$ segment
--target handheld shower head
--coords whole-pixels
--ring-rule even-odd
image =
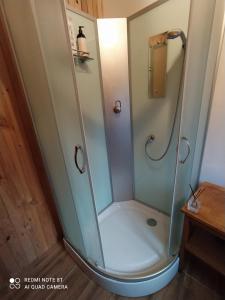
[[[179,35],[180,37],[181,31],[182,30],[170,30],[172,31],[168,31],[167,34],[168,39],[173,39],[178,37]]]
[[[182,41],[182,43],[183,49],[186,45],[186,38],[184,32],[180,29],[176,29],[174,30],[168,31],[166,32],[167,38],[168,39],[174,39],[178,37],[180,37]]]

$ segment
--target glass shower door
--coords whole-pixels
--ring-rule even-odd
[[[79,57],[75,57],[74,62],[74,68],[76,76],[76,84],[81,111],[84,130],[85,140],[90,169],[91,178],[96,208],[98,214],[112,203],[112,196],[110,176],[108,159],[107,146],[103,108],[100,68],[99,58],[98,39],[96,24],[96,20],[90,16],[84,15],[80,12],[73,11],[73,8],[67,8],[66,12],[70,25],[74,29],[75,35],[78,33],[79,26],[83,26],[83,31],[86,37],[86,46],[91,59],[85,62],[80,61]]]
[[[9,0],[3,2],[5,13],[15,47],[16,55],[28,97],[33,119],[42,151],[46,164],[55,195],[56,203],[66,239],[76,250],[92,264],[104,267],[103,257],[91,182],[81,119],[81,114],[77,95],[73,61],[68,34],[66,15],[64,2],[59,0],[54,1],[48,0],[23,0],[19,1]]]
[[[180,96],[181,82],[185,49],[184,41],[179,37],[172,39],[168,38],[161,43],[161,38],[164,38],[166,32],[170,32],[177,28],[187,37],[189,15],[190,1],[184,1],[175,0],[171,1],[167,1],[157,6],[144,10],[140,13],[128,18],[129,52],[131,95],[131,103],[132,107],[131,111],[133,142],[134,172],[134,189],[135,199],[140,201],[154,209],[159,210],[164,221],[162,231],[165,238],[161,239],[160,233],[156,238],[160,240],[165,257],[168,257],[168,245],[175,177],[177,154],[177,146],[179,138],[179,128],[182,105],[182,100]],[[159,91],[157,86],[153,90],[153,81],[157,83],[165,83],[161,93],[157,95],[153,93]],[[157,77],[161,74],[160,78],[155,78],[156,80],[152,80],[153,75],[159,70]],[[149,142],[151,136],[154,136],[154,142]],[[156,42],[153,49],[152,43]],[[164,72],[160,71],[164,68]]]
[[[210,88],[204,93],[204,85],[211,86],[213,74],[213,69],[216,63],[216,60],[220,37],[221,23],[219,27],[216,23],[222,22],[222,16],[223,8],[219,7],[224,4],[208,0],[201,0],[199,1],[192,1],[190,20],[191,25],[189,29],[187,54],[186,59],[186,68],[184,78],[183,99],[180,130],[179,153],[177,158],[176,177],[174,191],[172,213],[170,228],[169,254],[174,255],[178,254],[182,231],[183,216],[180,210],[190,195],[190,190],[189,183],[195,188],[198,182],[198,171],[200,167],[200,154],[202,150],[204,131],[207,115],[204,111],[204,121],[201,129],[199,126],[202,116],[202,112],[207,109],[209,104],[210,92]],[[201,135],[201,139],[198,138],[198,144],[196,144],[198,131],[202,130]],[[214,30],[213,43],[210,45],[212,30]],[[211,62],[210,69],[206,64]],[[201,10],[201,14],[197,13]],[[198,24],[197,28],[194,24]]]
[[[156,249],[161,261],[166,265],[175,258],[169,255],[169,239],[173,200],[177,161],[177,147],[179,140],[179,131],[182,106],[182,79],[186,54],[186,39],[188,30],[190,6],[190,1],[170,0],[148,8],[128,18],[129,56],[131,103],[131,110],[134,168],[134,190],[135,200],[142,202],[153,210],[160,211],[160,216],[154,217],[160,229],[151,240],[150,248],[154,243],[154,238],[158,243]]]
[[[81,117],[80,107],[77,95],[76,81],[74,71],[73,61],[70,43],[68,36],[66,14],[63,1],[54,1],[54,6],[52,1],[33,1],[33,10],[35,14],[44,56],[48,78],[51,89],[53,106],[55,114],[62,149],[69,180],[82,236],[85,250],[85,257],[91,264],[104,266],[100,239],[96,211],[93,196],[93,190],[90,176],[89,165],[87,157],[86,146],[84,138],[84,130]],[[77,228],[70,228],[72,233]]]

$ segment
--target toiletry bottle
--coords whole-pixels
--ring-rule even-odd
[[[79,32],[77,36],[77,38],[78,50],[80,51],[80,55],[87,56],[88,56],[88,53],[86,43],[86,38],[82,30],[83,27],[84,29],[84,26],[79,26]]]

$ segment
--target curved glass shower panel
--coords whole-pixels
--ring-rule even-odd
[[[58,134],[57,126],[51,100],[51,97],[46,75],[42,54],[41,55],[39,40],[30,1],[24,0],[19,1],[13,0],[7,0],[1,2],[11,34],[11,38],[13,42],[19,69],[23,81],[31,112],[34,125],[36,131],[39,144],[43,157],[48,175],[54,195],[55,202],[66,239],[76,248],[78,252],[85,256],[86,254],[79,222],[74,204],[73,197],[65,165],[61,146]]]
[[[179,97],[185,52],[184,35],[187,36],[190,4],[190,0],[170,0],[148,11],[146,9],[133,17],[128,18],[129,34],[129,53],[132,108],[133,149],[134,167],[134,183],[135,199],[136,199],[168,215],[171,214],[175,175],[178,138],[181,107],[181,97]],[[166,229],[169,230],[169,224]]]
[[[199,124],[199,120],[202,118],[201,111],[205,109],[209,104],[211,91],[207,88],[212,86],[214,69],[216,61],[220,38],[223,19],[224,3],[219,1],[203,0],[192,1],[190,19],[190,23],[186,65],[184,79],[185,81],[183,95],[183,106],[181,119],[179,155],[176,173],[176,180],[171,223],[170,232],[170,254],[176,254],[179,250],[179,248],[183,225],[183,216],[179,211],[191,194],[189,184],[192,184],[194,189],[198,183],[198,171],[200,167],[200,161],[199,156],[202,151],[203,140],[198,138],[198,144],[196,144]],[[188,141],[190,145],[190,154],[185,163],[180,162],[188,155]],[[206,126],[207,115],[204,112],[204,123],[200,126]],[[196,158],[196,164],[193,165],[194,158]],[[198,150],[195,152],[196,146]],[[201,14],[198,13],[201,9]]]
[[[86,154],[81,117],[74,79],[74,69],[70,43],[67,33],[67,21],[65,12],[63,6],[63,1],[58,0],[53,3],[51,0],[45,1],[34,0],[32,3],[33,13],[35,17],[44,60],[48,79],[57,126],[66,167],[73,196],[74,204],[79,222],[84,244],[86,258],[91,264],[104,266],[96,212],[94,203],[92,187],[90,183],[89,167]],[[73,232],[76,228],[71,227],[69,230]],[[64,235],[68,236],[67,231]]]
[[[91,17],[86,16],[67,9],[67,16],[76,35],[79,29],[79,26],[83,26],[83,31],[86,37],[86,41],[87,49],[92,60],[83,63],[79,58],[75,57],[74,61],[76,77],[77,88],[83,121],[87,153],[89,160],[90,170],[96,208],[98,213],[105,209],[112,201],[112,196],[110,176],[106,140],[102,95],[99,59],[99,51],[97,47],[98,43],[98,37],[97,33],[96,20]]]

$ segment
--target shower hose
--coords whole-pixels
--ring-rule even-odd
[[[153,134],[149,136],[148,137],[145,143],[145,153],[148,158],[153,161],[159,161],[163,159],[166,155],[169,149],[171,144],[174,131],[177,117],[179,105],[179,100],[181,95],[182,85],[183,74],[184,64],[184,56],[183,59],[181,72],[181,76],[179,84],[178,97],[177,95],[176,109],[174,115],[172,127],[170,134],[169,140],[165,150],[161,156],[159,157],[152,157],[151,153],[150,155],[148,149],[148,145],[150,145],[154,142],[155,138],[155,137]]]

